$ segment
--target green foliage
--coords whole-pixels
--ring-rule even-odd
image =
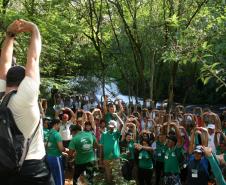
[[[95,77],[102,83],[113,77],[118,81],[122,92],[131,96],[141,96],[145,98],[150,98],[150,90],[155,100],[168,98],[173,92],[175,101],[197,103],[213,103],[214,96],[221,97],[214,102],[225,100],[226,64],[225,60],[226,50],[226,11],[225,2],[221,0],[208,1],[204,0],[163,1],[155,0],[150,1],[146,0],[79,0],[75,1],[65,0],[48,0],[44,1],[24,0],[0,0],[0,37],[4,40],[4,33],[9,23],[18,18],[34,21],[40,29],[42,37],[41,73],[42,77],[42,94],[46,96],[49,92],[47,88],[56,85],[65,92],[71,93],[75,91],[85,93],[94,89],[96,84],[91,77]],[[22,35],[17,38],[15,45],[15,53],[18,64],[26,64],[26,49],[29,42],[28,35]],[[71,86],[70,81],[79,76],[83,76],[85,80],[77,85]],[[206,94],[212,94],[209,99],[202,94],[204,89]]]

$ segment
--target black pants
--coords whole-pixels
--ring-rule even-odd
[[[134,160],[127,160],[129,161],[125,161],[122,166],[122,173],[123,177],[127,180],[132,180],[133,178],[133,172],[134,164]]]
[[[84,175],[84,171],[86,173],[85,177],[86,177],[90,184],[93,184],[94,168],[94,163],[92,162],[88,162],[90,163],[80,164],[75,164],[74,170],[73,185],[76,185],[77,183],[78,177],[79,179],[80,175]]]
[[[159,161],[156,161],[155,172],[155,178],[156,176],[155,180],[155,184],[157,185],[162,184],[163,175],[165,174],[163,174],[164,170],[164,163]]]
[[[67,159],[64,155],[62,156],[63,162],[63,166],[64,170],[71,170],[72,168],[72,164],[69,163],[68,158]],[[64,140],[63,142],[63,146],[66,148],[68,148],[70,141],[71,140]]]
[[[25,160],[21,169],[21,170],[18,175],[11,176],[2,178],[0,176],[1,181],[0,184],[5,185],[55,185],[55,184],[50,171],[44,158],[41,160]]]
[[[139,185],[149,185],[153,184],[151,182],[152,178],[153,170],[149,169],[145,169],[139,168],[138,171],[138,177]]]

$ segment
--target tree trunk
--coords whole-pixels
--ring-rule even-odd
[[[168,106],[168,111],[171,111],[172,109],[172,108],[174,101],[174,88],[176,77],[178,66],[179,62],[177,61],[178,62],[173,62],[171,72],[169,87],[169,91]]]
[[[102,79],[102,88],[103,98],[105,95],[105,74],[103,72]]]
[[[151,61],[150,70],[150,74],[151,74],[149,86],[150,88],[150,99],[153,100],[154,85],[154,81],[155,69],[155,60],[154,62],[155,58],[155,55],[156,51],[154,51],[153,56]]]

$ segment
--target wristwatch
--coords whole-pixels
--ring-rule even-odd
[[[8,37],[14,38],[16,35],[17,34],[9,31],[7,31],[6,34]]]

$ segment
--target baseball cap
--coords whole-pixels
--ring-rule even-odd
[[[210,129],[215,129],[215,125],[211,123],[212,124],[208,124],[207,128]]]
[[[117,124],[117,122],[113,120],[110,120],[109,123],[109,127],[115,128]]]
[[[194,152],[201,153],[203,153],[203,149],[201,145],[197,145],[195,148]]]

